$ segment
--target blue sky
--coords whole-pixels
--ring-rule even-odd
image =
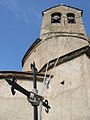
[[[84,11],[83,18],[84,23],[88,36],[90,36],[90,0],[0,0],[0,71],[7,70],[14,70],[21,71],[22,67],[21,65],[21,61],[25,53],[32,43],[39,37],[41,24],[42,20],[42,14],[40,13],[46,9],[56,5],[63,4],[71,6],[82,9]]]

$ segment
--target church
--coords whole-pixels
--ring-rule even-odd
[[[27,51],[22,59],[22,71],[0,71],[0,120],[90,120],[90,42],[85,30],[82,18],[83,14],[83,10],[73,7],[65,5],[60,5],[49,8],[42,12],[42,24],[40,34],[40,38],[37,38]],[[35,80],[36,78],[36,82],[32,82]]]

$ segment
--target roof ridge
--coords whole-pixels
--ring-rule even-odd
[[[44,15],[44,11],[45,12],[53,8],[61,6],[69,7],[77,10],[81,11],[81,14],[83,14],[83,10],[82,10],[78,8],[66,5],[62,4],[58,4],[60,5],[56,5],[51,7],[47,9],[42,12],[42,15]]]

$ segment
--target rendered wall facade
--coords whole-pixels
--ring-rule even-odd
[[[41,114],[43,120],[74,120],[90,120],[90,68],[90,58],[85,55],[87,54],[84,54],[74,59],[59,65],[59,66],[55,67],[47,72],[48,74],[52,74],[54,77],[50,80],[48,88],[47,88],[45,84],[43,83],[38,82],[38,85],[39,93],[42,93],[46,99],[48,99],[49,103],[51,107],[50,111],[47,115],[44,108],[43,109],[41,105],[40,109],[42,108],[42,112],[39,111],[39,118]],[[81,11],[77,9],[70,7],[62,5],[60,6],[54,7],[43,12],[43,18],[40,36],[41,42],[30,51],[26,57],[25,60],[22,71],[30,71],[30,64],[34,61],[35,61],[37,69],[40,70],[44,65],[45,64],[54,59],[81,48],[89,45],[88,40],[87,42],[87,37],[82,20],[82,18]],[[15,97],[11,95],[10,86],[4,81],[6,80],[2,80],[1,82],[0,80],[0,120],[29,120],[33,120],[33,109],[30,103],[28,103],[27,98],[20,93],[18,91]],[[51,14],[55,12],[61,12],[62,14],[62,20],[60,24],[51,24]],[[19,84],[24,87],[28,90],[32,90],[32,81],[18,80]],[[75,15],[76,23],[74,24],[68,24],[66,14],[69,13],[74,13]],[[64,81],[64,85],[61,84],[62,81]]]
[[[89,71],[90,65],[90,59],[84,54],[72,60],[55,67],[47,72],[48,73],[54,75],[54,77],[50,80],[48,90],[44,83],[41,92],[44,96],[45,98],[49,100],[49,103],[51,107],[51,109],[49,113],[45,113],[44,109],[41,110],[44,111],[40,114],[44,120],[71,120],[89,120],[90,118],[90,104],[89,106],[90,100],[90,94],[89,96],[90,90],[90,83],[89,85],[90,79],[90,69]],[[64,6],[57,6],[57,7],[49,9],[43,12],[43,19],[42,24],[40,37],[42,40],[39,45],[36,46],[28,55],[23,67],[23,70],[27,70],[31,69],[28,66],[30,62],[35,61],[38,69],[39,71],[43,66],[43,65],[54,59],[81,48],[89,45],[87,38],[87,37],[84,26],[82,20],[82,16],[81,11],[70,7]],[[55,12],[61,12],[62,14],[61,23],[52,24],[51,21],[51,14]],[[69,13],[74,13],[75,15],[76,23],[74,24],[70,24],[67,22],[67,18],[66,14]],[[64,81],[64,85],[61,84],[62,81]]]

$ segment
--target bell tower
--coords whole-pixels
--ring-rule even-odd
[[[58,5],[60,6],[53,7],[42,12],[43,18],[41,30],[41,35],[40,35],[43,40],[44,38],[47,39],[50,37],[61,36],[73,36],[86,38],[86,35],[82,19],[83,11],[79,9],[74,8],[69,6],[61,5],[62,6]]]

